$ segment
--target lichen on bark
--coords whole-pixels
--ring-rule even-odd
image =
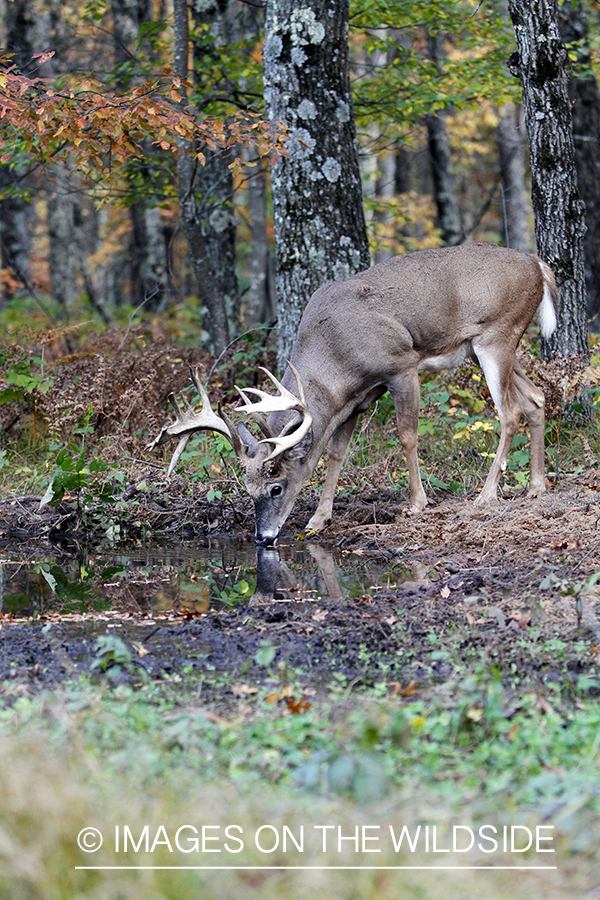
[[[279,330],[279,368],[283,368],[290,356],[304,307],[313,292],[323,283],[348,277],[355,272],[368,267],[370,262],[363,208],[357,144],[349,79],[348,54],[348,3],[344,0],[336,4],[335,16],[330,15],[331,5],[324,0],[306,0],[300,6],[293,0],[267,0],[264,53],[265,97],[267,118],[285,123],[289,131],[288,154],[276,163],[272,172],[273,208],[276,249],[276,276]]]

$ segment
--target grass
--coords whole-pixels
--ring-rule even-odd
[[[462,825],[465,839],[484,824],[528,827],[551,826],[554,873],[457,870],[444,885],[447,897],[488,896],[568,897],[598,876],[596,851],[600,801],[600,704],[581,693],[575,703],[562,706],[558,696],[514,695],[482,662],[419,695],[391,697],[381,684],[359,694],[342,687],[308,697],[290,675],[285,687],[274,678],[264,686],[241,688],[237,704],[222,715],[202,703],[202,683],[186,676],[144,686],[114,686],[110,681],[66,682],[61,692],[28,696],[22,687],[4,686],[5,707],[0,719],[0,746],[3,762],[0,780],[0,896],[57,900],[80,897],[192,898],[197,896],[302,897],[311,886],[323,896],[374,898],[437,896],[435,872],[423,871],[254,871],[78,870],[76,866],[295,865],[427,866],[432,865],[549,865],[550,855],[474,851],[434,856],[424,850],[425,826],[436,826],[438,846],[450,846],[453,825]],[[78,850],[77,835],[86,827],[98,828],[106,841],[97,855]],[[424,830],[413,854],[407,845],[396,854],[389,830],[391,823],[397,836],[405,824],[414,840],[419,823]],[[351,838],[359,825],[359,846],[348,840],[339,854],[336,832]],[[293,843],[303,832],[306,843],[301,854]],[[361,847],[363,825],[374,842]],[[231,692],[226,677],[219,676],[223,692]],[[323,853],[322,834],[332,838]],[[121,850],[114,850],[117,825]],[[128,851],[123,850],[127,825]]]
[[[548,681],[531,685],[520,668],[520,637],[500,661],[460,650],[468,634],[445,632],[432,647],[426,685],[415,691],[405,684],[391,697],[385,660],[364,648],[364,666],[381,675],[362,691],[333,669],[328,683],[313,693],[300,673],[288,673],[284,682],[270,667],[270,646],[261,649],[264,678],[233,686],[227,673],[204,673],[205,682],[185,673],[157,684],[116,685],[98,669],[96,680],[64,683],[60,692],[30,695],[26,684],[4,684],[0,729],[0,896],[18,900],[122,900],[187,900],[195,897],[302,898],[311,893],[320,897],[369,900],[438,897],[452,897],[579,898],[600,879],[596,845],[600,815],[600,710],[595,673],[579,677],[562,664],[559,645],[532,640],[526,654],[546,658],[561,676],[562,689]],[[424,380],[420,444],[424,480],[433,488],[467,494],[482,485],[498,436],[482,384],[468,372]],[[443,847],[456,824],[476,830],[482,825],[552,826],[556,854],[472,853],[433,853],[406,847],[395,853],[388,829],[436,827]],[[343,488],[406,486],[389,398],[383,398],[368,426],[354,439]],[[0,449],[0,478],[6,494],[41,493],[40,486],[56,470],[67,490],[67,462],[58,468],[44,436],[24,429],[21,438]],[[573,471],[585,456],[598,459],[598,425],[574,426],[564,423],[548,425],[549,454],[566,471]],[[232,866],[312,865],[425,866],[448,863],[511,866],[512,870],[438,872],[406,870],[238,870]],[[504,485],[509,490],[524,483],[528,460],[523,432],[518,434]],[[81,472],[92,500],[98,501],[104,485],[88,471],[88,460],[102,455],[103,446],[89,430]],[[365,852],[355,852],[352,840],[322,851],[320,825],[333,826],[325,835],[350,837],[365,826]],[[221,453],[192,450],[185,465],[201,472],[221,467]],[[105,842],[98,854],[80,851],[76,837],[87,827],[99,828]],[[212,865],[228,865],[225,871],[142,869],[140,865]],[[549,864],[557,864],[557,871],[518,871],[514,864]],[[80,870],[77,865],[135,865],[132,870]],[[305,828],[306,848],[297,852],[290,836],[284,850],[285,826],[297,840]],[[433,675],[433,660],[441,661],[451,674],[440,684]],[[129,849],[115,851],[115,828],[123,845],[126,825],[130,830]],[[126,472],[122,461],[106,456],[112,472]],[[205,851],[196,851],[193,840],[204,828]],[[112,663],[127,668],[127,660],[113,647]],[[256,847],[253,835],[263,825],[263,849]],[[65,435],[64,446],[82,439],[74,431]],[[414,662],[408,646],[403,672]],[[276,834],[281,846],[268,852]]]

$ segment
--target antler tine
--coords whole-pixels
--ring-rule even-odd
[[[266,437],[259,443],[270,443],[274,446],[266,461],[271,460],[300,443],[309,431],[312,425],[312,418],[308,409],[304,388],[299,374],[293,365],[289,363],[291,369],[297,381],[299,397],[283,386],[279,380],[266,368],[260,367],[280,393],[275,396],[256,388],[237,389],[244,402],[244,406],[236,407],[237,411],[244,412],[256,417],[260,424],[262,417],[259,413],[282,411],[296,411],[296,416],[284,426],[279,435],[275,436],[266,429],[261,428]],[[258,401],[252,401],[247,394],[253,394],[259,397]]]
[[[170,477],[176,466],[182,453],[185,449],[189,440],[192,435],[190,433],[182,435],[173,454],[167,471],[167,477]]]
[[[312,418],[307,412],[299,427],[291,433],[287,433],[287,427],[283,429],[282,434],[278,437],[269,437],[260,441],[260,443],[270,443],[275,446],[265,461],[267,462],[282,454],[285,450],[290,449],[300,443],[309,431],[312,425]]]
[[[245,406],[237,407],[235,411],[254,413],[281,411],[295,409],[303,413],[307,413],[307,407],[305,393],[299,374],[292,364],[288,363],[294,374],[298,385],[299,397],[294,394],[284,387],[278,379],[265,367],[259,367],[268,377],[280,393],[275,396],[256,388],[236,388],[245,402]],[[248,392],[260,398],[257,402],[253,402],[247,396]]]
[[[236,386],[236,389],[242,398],[245,404],[244,409],[248,409],[250,415],[252,415],[256,422],[261,432],[265,438],[273,436],[264,416],[259,413],[256,413],[252,408],[254,405],[243,389]]]
[[[181,393],[178,398],[175,394],[168,395],[173,407],[176,421],[163,427],[156,439],[147,445],[147,449],[151,450],[174,437],[178,437],[179,441],[168,469],[168,475],[170,476],[186,446],[189,439],[194,433],[204,430],[216,431],[224,435],[230,442],[243,464],[243,454],[241,442],[237,433],[229,421],[215,413],[212,409],[208,395],[200,380],[199,369],[190,370],[191,379],[199,395],[202,406],[201,411],[195,411],[186,396]]]

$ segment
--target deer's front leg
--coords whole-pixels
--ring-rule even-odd
[[[356,425],[358,414],[354,414],[339,426],[332,436],[329,449],[329,462],[325,482],[317,509],[306,526],[306,530],[315,532],[322,531],[331,521],[333,502],[339,477],[351,436]]]
[[[390,389],[394,404],[400,441],[405,452],[409,474],[410,494],[410,505],[406,511],[410,515],[420,513],[427,504],[427,498],[422,484],[419,467],[417,449],[417,444],[420,398],[420,383],[416,367],[397,377]]]

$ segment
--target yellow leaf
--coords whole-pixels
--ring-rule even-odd
[[[265,702],[272,704],[276,702],[281,699],[288,698],[293,696],[293,691],[291,686],[287,686],[277,693],[270,694],[265,698]]]

